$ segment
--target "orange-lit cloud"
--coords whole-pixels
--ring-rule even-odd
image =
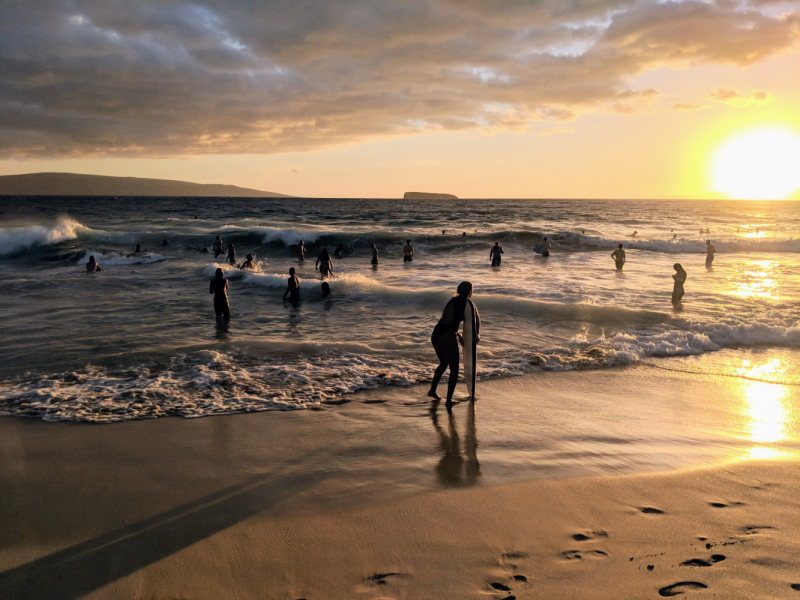
[[[718,63],[746,66],[794,47],[800,35],[800,19],[793,13],[774,17],[761,8],[732,1],[708,3],[697,0],[657,3],[628,0],[528,1],[518,0],[365,0],[287,1],[205,0],[176,4],[155,0],[114,4],[102,0],[29,0],[24,3],[0,3],[0,157],[163,156],[222,153],[269,153],[323,149],[383,137],[450,131],[526,131],[534,121],[565,122],[591,112],[631,114],[646,110],[659,93],[654,89],[631,89],[629,80],[652,69]],[[739,106],[763,101],[752,94],[720,101]]]
[[[678,102],[680,103],[674,103],[671,107],[672,110],[681,111],[692,111],[701,110],[709,107],[697,104]]]
[[[754,105],[761,105],[766,104],[774,100],[774,97],[768,92],[761,90],[754,90],[746,94],[742,94],[736,90],[719,87],[706,97],[713,101],[726,104],[737,107],[746,107]]]

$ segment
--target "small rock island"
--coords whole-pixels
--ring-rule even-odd
[[[454,199],[458,199],[456,195],[440,193],[418,192],[406,192],[404,195],[404,199],[428,199],[435,200]]]

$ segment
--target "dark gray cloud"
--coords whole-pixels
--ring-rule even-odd
[[[661,65],[679,67],[705,63],[726,63],[745,66],[791,48],[800,36],[800,22],[794,13],[771,18],[748,5],[731,1],[637,2],[633,0],[325,0],[201,0],[193,2],[94,0],[4,0],[0,5],[0,156],[171,155],[204,153],[273,152],[318,149],[380,136],[472,129],[519,130],[536,121],[566,122],[587,111],[634,112],[645,110],[659,94],[656,90],[629,89],[630,78]]]

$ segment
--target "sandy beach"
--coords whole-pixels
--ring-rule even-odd
[[[99,426],[7,418],[0,420],[3,457],[1,478],[0,598],[647,598],[680,593],[731,598],[792,598],[799,583],[797,441],[796,387],[769,384],[784,394],[781,440],[757,441],[769,421],[749,411],[741,380],[639,367],[591,372],[544,373],[482,383],[479,403],[432,410],[420,386],[382,388],[349,396],[316,410],[247,414],[199,419],[170,418]],[[592,416],[569,426],[583,403]],[[727,398],[712,411],[711,398]]]

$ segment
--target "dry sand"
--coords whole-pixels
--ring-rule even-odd
[[[110,426],[55,425],[11,419],[0,420],[4,469],[0,473],[0,598],[95,598],[100,599],[337,598],[655,598],[683,593],[686,598],[800,598],[800,463],[794,460],[722,460],[715,466],[668,473],[536,480],[507,484],[452,487],[412,485],[417,473],[411,468],[392,471],[379,455],[399,454],[396,435],[413,447],[418,436],[433,435],[428,418],[397,417],[371,441],[379,471],[408,482],[406,494],[384,488],[363,466],[338,472],[326,461],[325,452],[362,453],[364,447],[347,445],[348,438],[368,435],[377,425],[368,409],[338,407],[315,413],[241,415],[198,420],[167,419]],[[492,383],[495,392],[530,386],[531,379]],[[554,377],[556,382],[587,382],[593,375]],[[617,395],[625,382],[636,382],[635,374],[618,372]],[[421,469],[429,479],[436,466],[435,455]],[[685,393],[698,395],[702,389],[687,381]],[[468,470],[472,458],[467,450],[459,465]]]

